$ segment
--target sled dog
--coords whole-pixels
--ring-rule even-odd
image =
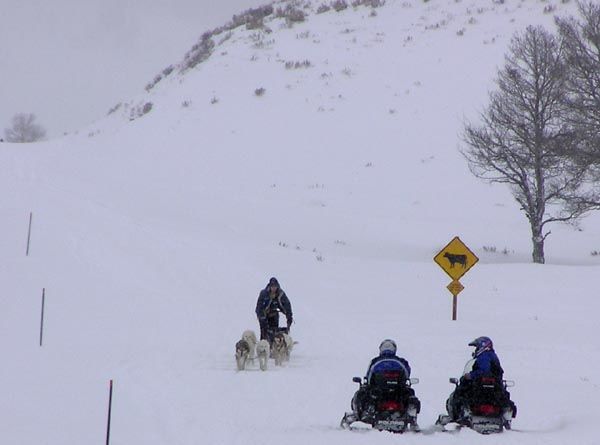
[[[248,358],[250,362],[254,363],[254,361],[256,354],[256,348],[257,340],[255,332],[252,330],[245,330],[242,335],[242,339],[246,341],[248,343],[249,349],[249,354]]]
[[[258,341],[256,348],[256,353],[258,358],[259,364],[260,369],[263,371],[267,370],[268,362],[270,355],[270,346],[267,340],[262,340]]]
[[[284,361],[289,361],[291,351],[293,346],[293,342],[291,337],[287,333],[281,332],[275,335],[273,339],[272,347],[273,353],[273,357],[275,360],[275,365],[280,366],[282,365]]]
[[[237,368],[238,371],[244,370],[249,356],[250,349],[249,345],[247,341],[242,339],[237,342],[235,347],[236,349],[235,356]]]

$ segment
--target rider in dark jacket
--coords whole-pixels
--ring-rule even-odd
[[[353,411],[358,419],[366,420],[375,413],[368,411],[374,407],[369,407],[372,402],[373,397],[377,398],[377,376],[387,374],[391,372],[399,372],[402,383],[401,387],[403,396],[408,401],[409,409],[413,409],[410,414],[414,419],[412,423],[412,427],[418,429],[416,421],[416,415],[420,410],[420,402],[416,396],[413,389],[409,386],[404,386],[404,382],[410,378],[411,370],[410,366],[407,360],[396,355],[397,349],[396,343],[393,340],[387,339],[382,341],[379,348],[380,352],[379,356],[375,357],[371,361],[365,377],[366,384],[362,385],[355,394],[351,403]]]
[[[499,388],[503,388],[503,370],[498,357],[494,350],[492,340],[488,337],[483,336],[475,339],[468,345],[476,348],[472,355],[473,359],[468,362],[463,375],[460,379],[460,383],[449,397],[446,404],[448,413],[452,420],[456,421],[460,415],[461,409],[469,400],[473,391],[474,384],[479,382],[482,377],[492,377],[497,384]],[[503,390],[501,396],[505,404],[515,410],[517,409],[510,400],[508,392]]]
[[[291,304],[286,294],[281,288],[277,279],[274,277],[271,277],[265,289],[261,290],[256,305],[256,313],[260,327],[260,339],[267,339],[270,343],[273,339],[269,337],[269,332],[275,333],[279,327],[279,312],[281,312],[286,316],[287,328],[288,332],[293,321],[293,316]]]

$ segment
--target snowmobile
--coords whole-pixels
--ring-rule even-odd
[[[500,383],[492,377],[482,377],[473,383],[467,403],[459,409],[458,420],[454,420],[448,415],[440,415],[435,423],[444,431],[449,431],[445,426],[451,423],[457,424],[459,428],[466,426],[481,434],[500,433],[504,429],[511,430],[511,420],[516,416],[516,405],[508,397],[507,388],[514,386],[514,381],[504,380]],[[449,382],[458,387],[459,379],[450,377]]]
[[[384,372],[368,385],[366,380],[356,376],[352,380],[360,385],[360,389],[366,391],[366,400],[362,411],[357,405],[356,394],[352,401],[352,412],[345,413],[340,424],[343,429],[352,429],[352,423],[361,422],[370,425],[374,430],[402,433],[408,430],[416,432],[420,431],[417,422],[417,415],[420,411],[420,402],[410,387],[420,381],[416,378],[405,379],[403,374],[396,372]]]

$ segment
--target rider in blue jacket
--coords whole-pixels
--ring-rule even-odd
[[[414,390],[409,386],[405,386],[405,382],[410,378],[411,370],[410,366],[407,360],[396,355],[397,349],[396,343],[392,339],[387,339],[382,341],[379,347],[380,352],[378,356],[372,359],[366,373],[365,382],[354,395],[352,401],[351,405],[357,419],[365,421],[370,417],[374,415],[372,401],[377,398],[377,380],[379,376],[391,373],[398,373],[398,380],[402,383],[399,389],[408,403],[411,415],[414,419],[412,427],[418,429],[416,421],[416,415],[420,410],[420,402],[416,396]]]
[[[476,348],[472,354],[473,359],[468,362],[463,375],[460,379],[460,383],[455,390],[449,397],[446,403],[447,410],[452,421],[457,421],[460,415],[461,409],[468,401],[471,395],[474,383],[479,381],[483,377],[488,377],[493,378],[500,388],[502,388],[503,376],[504,372],[499,359],[493,347],[493,342],[489,337],[480,336],[468,344]],[[508,392],[504,389],[502,397],[506,404],[516,409],[510,400]]]

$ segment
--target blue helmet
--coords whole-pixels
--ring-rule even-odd
[[[474,346],[475,350],[472,355],[474,357],[478,356],[484,352],[493,350],[493,343],[490,337],[482,336],[477,338],[468,344],[470,346]]]
[[[384,339],[381,343],[379,347],[380,355],[388,355],[392,356],[396,354],[397,349],[397,345],[396,344],[393,340],[389,339]]]

